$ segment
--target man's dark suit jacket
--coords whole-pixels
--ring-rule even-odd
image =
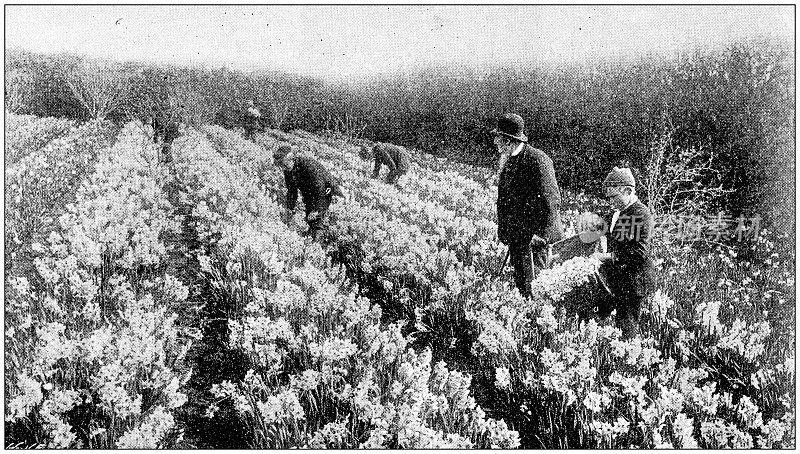
[[[530,241],[534,233],[551,243],[559,240],[564,236],[559,211],[561,200],[560,192],[556,179],[552,160],[542,151],[526,144],[517,156],[510,156],[504,166],[499,178],[497,208],[498,237],[501,242],[507,244]]]
[[[305,156],[296,156],[294,160],[294,168],[289,172],[284,172],[285,181],[287,189],[287,208],[291,210],[295,208],[298,195],[298,190],[302,194],[307,214],[313,211],[324,212],[328,208],[333,195],[340,195],[341,193],[337,183],[326,169],[315,159]]]

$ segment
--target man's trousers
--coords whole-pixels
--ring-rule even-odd
[[[515,240],[509,244],[509,255],[511,266],[513,267],[515,284],[519,291],[523,296],[528,298],[532,296],[531,291],[531,282],[534,276],[540,270],[546,268],[547,252],[547,246],[531,248],[530,239]]]
[[[316,220],[309,220],[308,216],[314,210],[309,208],[306,209],[306,221],[309,227],[308,235],[312,237],[315,240],[319,240],[323,232],[327,230],[328,226],[328,215],[329,207],[332,201],[332,195],[327,195],[323,197],[322,203],[318,207],[318,214]]]

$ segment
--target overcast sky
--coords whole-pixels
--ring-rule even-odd
[[[260,67],[296,71],[306,75],[346,78],[407,69],[432,63],[463,64],[485,67],[500,63],[571,62],[601,57],[634,56],[654,52],[668,55],[698,47],[719,47],[744,38],[775,38],[792,42],[794,38],[794,6],[439,6],[104,6],[68,5],[44,6],[5,6],[6,46],[45,52],[68,52],[126,60],[141,60],[186,64],[197,63],[243,69]]]

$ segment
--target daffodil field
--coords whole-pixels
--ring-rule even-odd
[[[794,238],[765,230],[741,245],[699,248],[661,238],[657,243],[658,290],[644,314],[643,337],[624,341],[610,319],[579,319],[575,314],[590,298],[596,259],[576,257],[543,272],[534,280],[532,301],[521,298],[503,261],[506,248],[496,240],[495,191],[491,171],[416,153],[410,170],[395,187],[370,178],[371,163],[359,159],[356,146],[342,137],[267,130],[246,141],[240,131],[215,126],[185,127],[173,145],[174,162],[160,165],[151,130],[140,123],[76,122],[6,113],[5,318],[5,447],[19,448],[795,448],[795,355]],[[316,158],[341,181],[348,195],[331,206],[330,228],[319,244],[306,237],[302,209],[289,224],[281,221],[285,191],[282,172],[272,163],[272,151],[285,142]],[[576,233],[578,213],[594,210],[600,201],[564,190],[562,216],[569,233]]]

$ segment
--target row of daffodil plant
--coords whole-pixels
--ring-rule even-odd
[[[40,176],[30,175],[31,180],[53,174],[54,168],[78,161],[73,168],[57,172],[54,178],[71,179],[74,171],[86,170],[82,159],[88,158],[94,161],[72,195],[72,201],[58,214],[58,224],[45,239],[31,244],[33,269],[19,275],[6,275],[6,446],[53,448],[148,448],[174,446],[177,436],[173,412],[184,404],[187,396],[179,390],[189,373],[182,359],[189,347],[192,333],[177,330],[172,305],[185,299],[189,290],[176,278],[165,272],[164,261],[168,253],[163,236],[178,229],[179,221],[161,188],[170,175],[158,163],[158,150],[139,125],[129,124],[110,145],[106,140],[111,128],[89,122],[54,140],[41,150],[62,163],[43,166]]]
[[[27,155],[38,151],[54,139],[64,136],[77,126],[76,122],[66,119],[48,117],[42,118],[31,115],[20,115],[5,111],[5,158],[6,166],[12,165]]]
[[[216,400],[208,406],[207,417],[213,420],[222,405],[233,405],[251,433],[250,446],[264,448],[313,447],[518,447],[518,435],[503,423],[486,417],[469,393],[470,377],[448,369],[444,363],[433,364],[430,351],[414,352],[400,330],[401,324],[381,325],[381,308],[343,287],[343,276],[321,248],[278,220],[278,202],[253,189],[270,179],[258,161],[265,153],[232,132],[209,126],[200,131],[191,131],[175,143],[177,178],[187,183],[185,196],[204,209],[195,214],[215,236],[206,238],[216,245],[211,256],[200,257],[200,266],[217,291],[231,302],[228,325],[230,348],[244,350],[251,367],[243,379],[222,381],[211,388]],[[225,205],[210,201],[223,195],[229,199]]]
[[[259,137],[267,150],[280,140],[287,138],[303,152],[314,154],[340,179],[350,195],[348,199],[334,204],[331,209],[338,220],[333,229],[339,239],[360,246],[363,266],[367,270],[388,269],[411,274],[426,281],[437,270],[434,257],[439,250],[448,250],[458,255],[460,261],[485,262],[483,271],[498,271],[503,252],[495,240],[496,230],[492,221],[461,216],[441,203],[438,197],[422,197],[409,187],[398,188],[370,178],[368,171],[371,164],[360,159],[352,151],[340,150],[300,137],[286,137],[276,134],[277,137]],[[414,177],[418,168],[413,166],[407,177]]]
[[[448,195],[420,196],[411,189],[424,172],[414,165],[406,177],[415,183],[397,188],[368,179],[369,163],[358,160],[352,148],[335,149],[306,133],[292,136],[275,133],[260,141],[269,150],[272,140],[291,142],[303,151],[313,153],[340,177],[353,196],[336,210],[339,233],[355,234],[367,247],[365,269],[420,273],[433,278],[434,296],[423,305],[417,304],[417,312],[466,309],[467,319],[478,323],[480,333],[473,347],[481,361],[496,365],[505,394],[530,395],[545,409],[549,421],[561,421],[562,434],[556,434],[557,426],[531,417],[532,404],[520,404],[521,423],[545,428],[551,436],[545,446],[638,446],[769,447],[791,445],[794,439],[793,350],[767,354],[782,338],[773,334],[768,320],[743,310],[733,310],[721,322],[720,301],[684,301],[679,305],[663,290],[657,293],[647,314],[651,335],[637,341],[621,342],[616,331],[603,324],[597,337],[597,323],[580,325],[559,313],[558,308],[575,304],[568,299],[582,296],[575,289],[588,284],[598,264],[590,259],[575,259],[541,275],[534,284],[539,304],[520,304],[524,311],[511,304],[497,304],[498,295],[510,293],[502,283],[476,278],[491,268],[476,271],[459,264],[459,235],[465,230],[447,230],[463,205],[447,206]],[[791,290],[793,273],[786,260],[766,272],[780,280],[759,298],[778,301]],[[435,260],[454,257],[451,269],[439,274],[427,273],[422,256]],[[653,403],[659,399],[662,393],[681,395],[682,405],[670,413]],[[638,369],[622,372],[632,360],[625,355],[626,348],[651,352]],[[771,253],[764,261],[778,263],[777,255],[769,250],[768,232],[763,232],[750,247]],[[733,285],[729,278],[714,279],[711,284],[738,288],[745,295],[754,293],[745,285]],[[665,269],[664,287],[674,288],[674,277],[685,270]],[[462,186],[458,177],[444,184],[443,193],[457,192]],[[669,244],[671,261],[692,254]],[[642,404],[623,413],[620,402],[629,404],[633,396]],[[611,406],[602,411],[595,405],[587,413],[585,404],[598,400]],[[643,392],[635,396],[624,384],[638,382]],[[693,388],[681,382],[684,373],[696,377]],[[707,395],[708,408],[699,407],[694,396]],[[748,266],[735,263],[720,253],[729,268]],[[700,260],[709,263],[719,259],[707,252]],[[510,351],[516,351],[520,363],[512,365]],[[483,310],[481,301],[492,301],[492,310]],[[531,339],[535,324],[544,333]],[[490,223],[484,238],[494,240]],[[563,427],[581,427],[575,436]],[[559,402],[543,404],[543,396]],[[735,256],[732,248],[717,248]],[[729,292],[720,296],[740,300]],[[496,348],[506,340],[506,350]],[[422,323],[419,331],[432,328]],[[574,334],[589,330],[585,337]]]
[[[98,150],[109,144],[113,133],[108,122],[95,121],[78,126],[69,121],[50,118],[38,119],[32,116],[23,116],[7,113],[6,138],[5,198],[7,209],[5,220],[5,255],[6,267],[10,269],[17,263],[30,261],[30,247],[35,241],[39,241],[57,226],[57,219],[67,204],[73,201],[76,189],[95,163]]]
[[[216,125],[187,130],[175,141],[172,173],[156,165],[156,150],[142,125],[130,124],[110,147],[76,151],[94,163],[49,240],[34,244],[36,274],[7,277],[14,314],[5,324],[25,333],[11,333],[16,368],[7,373],[7,418],[21,430],[34,431],[41,447],[181,447],[174,415],[186,401],[184,356],[194,332],[176,326],[171,307],[187,299],[188,284],[168,274],[169,239],[182,220],[163,188],[173,185],[204,247],[196,262],[214,297],[226,304],[227,347],[245,355],[248,373],[208,385],[212,396],[204,415],[211,422],[230,407],[245,425],[248,446],[269,448],[442,447],[794,447],[794,351],[780,347],[794,336],[780,316],[793,302],[793,264],[764,232],[745,247],[703,251],[666,240],[656,250],[660,288],[646,310],[643,337],[624,342],[610,320],[577,320],[574,307],[590,306],[598,263],[594,258],[575,258],[542,272],[533,283],[534,299],[523,300],[500,271],[505,250],[496,240],[493,173],[414,152],[416,162],[396,187],[370,178],[371,163],[360,160],[353,145],[303,132],[266,131],[252,142]],[[279,220],[286,188],[270,154],[283,142],[317,158],[341,180],[349,196],[331,206],[331,232],[321,245],[301,236],[304,225],[300,212],[288,225]],[[572,232],[579,212],[597,207],[595,199],[565,192],[562,216]],[[106,343],[105,334],[137,349]]]

